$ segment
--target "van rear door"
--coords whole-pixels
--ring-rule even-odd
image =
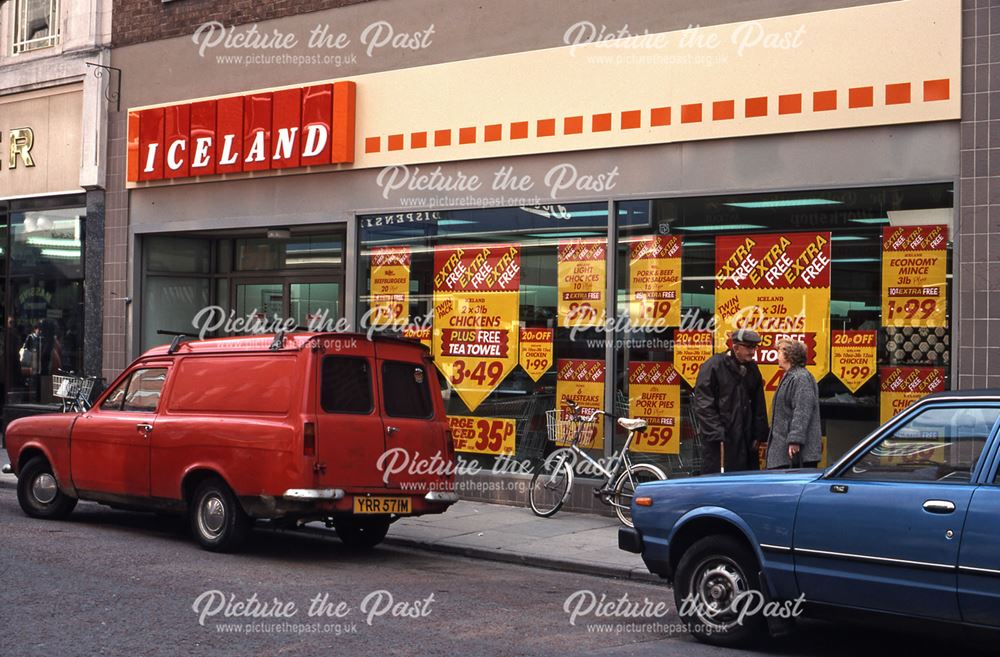
[[[316,462],[319,467],[319,484],[324,487],[339,488],[377,488],[387,486],[376,466],[386,448],[385,434],[378,397],[375,392],[375,347],[371,341],[355,338],[340,338],[319,341],[321,348],[316,351],[318,362],[315,373],[318,378],[315,440]]]
[[[415,492],[422,491],[450,489],[442,484],[454,481],[454,453],[445,418],[443,402],[431,362],[421,346],[387,340],[375,342],[377,362],[377,377],[386,435],[386,467],[390,486],[406,489]]]

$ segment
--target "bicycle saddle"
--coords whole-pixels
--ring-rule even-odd
[[[641,432],[647,428],[648,422],[644,419],[633,419],[621,417],[617,421],[619,425],[628,431],[637,431]]]

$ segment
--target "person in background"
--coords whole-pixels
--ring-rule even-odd
[[[818,387],[815,378],[805,367],[807,360],[807,349],[804,343],[793,340],[783,340],[778,343],[778,363],[784,373],[773,401],[771,431],[767,452],[767,469],[797,467],[816,468],[821,457],[822,447]]]
[[[740,329],[731,335],[731,347],[727,352],[712,356],[700,368],[695,385],[693,403],[702,445],[702,474],[717,473],[724,467],[726,472],[759,469],[758,444],[767,438],[768,430],[763,378],[754,359],[757,346],[762,339],[754,330]]]

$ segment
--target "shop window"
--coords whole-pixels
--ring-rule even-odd
[[[342,265],[343,237],[339,234],[310,236],[297,236],[284,239],[265,238],[261,239],[236,239],[236,271],[267,271],[287,268],[291,269],[322,268]]]
[[[147,272],[207,274],[211,271],[211,244],[210,240],[174,237],[148,237],[144,242]]]
[[[59,42],[60,24],[59,0],[14,0],[12,8],[13,22],[13,32],[12,55],[52,46]]]
[[[24,275],[36,273],[41,275],[68,278],[81,278],[83,274],[83,246],[86,209],[82,207],[11,213],[12,240],[11,257],[13,272]]]

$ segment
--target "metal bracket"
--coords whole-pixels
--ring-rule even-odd
[[[116,112],[120,112],[121,85],[122,71],[118,68],[89,62],[85,62],[86,66],[94,68],[93,74],[95,78],[101,79],[108,74],[108,80],[104,90],[104,96],[108,101],[116,104]],[[116,74],[117,83],[113,92],[112,90],[112,77]]]

